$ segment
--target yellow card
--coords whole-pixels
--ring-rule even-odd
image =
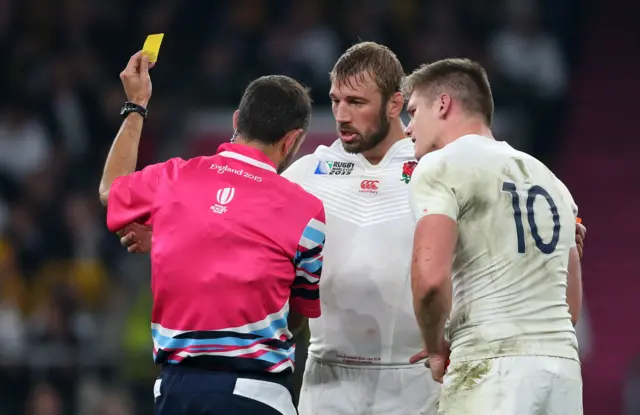
[[[149,62],[152,63],[156,62],[157,60],[160,48],[164,35],[164,33],[157,34],[152,34],[147,37],[142,50],[143,54],[146,54],[149,58]]]

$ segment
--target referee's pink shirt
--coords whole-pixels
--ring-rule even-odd
[[[110,231],[119,231],[134,222],[149,223],[153,229],[151,260],[152,268],[151,287],[154,301],[151,319],[155,361],[160,364],[183,363],[205,368],[246,372],[289,372],[293,370],[294,346],[287,325],[288,308],[311,318],[321,316],[318,285],[322,269],[322,252],[325,236],[325,212],[321,201],[298,186],[277,174],[275,166],[260,150],[243,145],[228,143],[220,146],[216,155],[185,160],[174,158],[117,179],[110,189],[107,211],[107,223]]]

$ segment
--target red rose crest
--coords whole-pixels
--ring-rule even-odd
[[[401,181],[403,181],[408,184],[410,181],[414,170],[418,162],[414,161],[410,161],[404,163],[402,171],[402,176]]]

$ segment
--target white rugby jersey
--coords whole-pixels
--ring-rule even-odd
[[[417,220],[426,215],[442,214],[450,217],[458,223],[458,238],[453,267],[453,300],[449,331],[452,348],[451,359],[461,361],[513,355],[547,355],[578,360],[576,335],[571,322],[566,296],[569,249],[575,245],[575,223],[577,208],[568,190],[546,166],[528,154],[515,150],[507,144],[476,135],[468,135],[422,158],[415,170],[411,184],[411,205]]]
[[[310,320],[311,341],[308,354],[323,361],[343,364],[382,365],[406,365],[410,356],[423,348],[412,305],[410,282],[410,263],[412,252],[414,223],[409,204],[409,174],[415,165],[414,146],[410,139],[404,139],[394,144],[379,164],[371,165],[363,155],[346,153],[338,139],[331,147],[321,146],[313,154],[302,157],[282,175],[299,184],[324,202],[327,220],[323,270],[320,285],[322,317]]]

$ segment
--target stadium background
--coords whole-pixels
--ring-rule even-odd
[[[640,200],[636,162],[639,152],[633,108],[640,91],[638,5],[620,0],[540,0],[535,2],[487,0],[377,0],[340,2],[335,0],[136,1],[124,0],[0,0],[0,414],[56,415],[61,414],[121,415],[150,414],[152,382],[158,370],[152,365],[149,330],[149,265],[147,257],[126,255],[115,236],[107,233],[97,195],[97,184],[104,157],[121,120],[117,114],[124,99],[118,76],[129,56],[141,46],[147,33],[166,32],[158,66],[152,71],[154,92],[140,150],[139,167],[177,155],[188,156],[211,152],[230,137],[231,113],[249,79],[274,72],[291,75],[311,87],[316,105],[311,132],[302,153],[334,140],[334,126],[328,106],[328,71],[342,51],[359,40],[377,40],[393,48],[408,72],[421,63],[445,57],[466,56],[482,61],[490,71],[497,107],[495,130],[498,137],[534,154],[552,166],[573,192],[589,231],[584,262],[585,311],[579,330],[584,366],[586,415],[640,414],[640,340],[637,263],[631,252],[638,221],[635,210]]]

